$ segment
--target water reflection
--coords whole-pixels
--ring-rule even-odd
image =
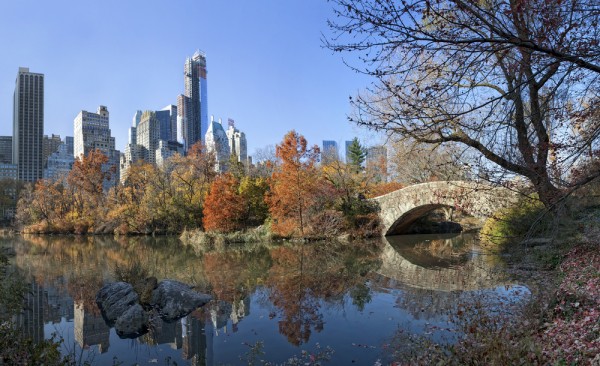
[[[282,362],[303,349],[314,350],[317,342],[335,349],[333,364],[362,363],[372,364],[378,359],[385,359],[386,351],[381,347],[399,328],[416,333],[426,332],[428,326],[448,327],[447,313],[469,293],[480,289],[493,289],[504,284],[501,274],[491,268],[491,262],[478,252],[475,237],[459,235],[451,238],[415,236],[355,244],[317,243],[294,245],[264,245],[246,251],[240,250],[206,253],[199,257],[173,239],[81,237],[35,237],[11,239],[16,252],[15,263],[31,284],[27,309],[14,319],[34,341],[39,341],[59,325],[78,347],[83,361],[91,359],[97,364],[111,363],[114,356],[126,363],[151,364],[169,359],[180,364],[207,365],[240,363],[239,356],[250,351],[246,345],[263,340],[268,360]],[[95,294],[103,284],[115,280],[115,268],[136,262],[159,280],[169,278],[194,285],[198,291],[211,293],[215,300],[176,322],[167,323],[157,319],[146,334],[133,341],[120,339],[104,322],[95,303]]]
[[[389,237],[385,239],[390,245],[384,247],[382,255],[382,267],[376,272],[405,286],[438,291],[468,291],[493,288],[505,283],[503,272],[492,266],[488,259],[489,255],[478,251],[476,237],[472,234],[445,234],[443,235],[412,235]]]

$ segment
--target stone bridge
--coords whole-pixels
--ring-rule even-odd
[[[506,206],[517,199],[517,194],[505,188],[497,187],[482,183],[462,181],[436,181],[409,186],[382,196],[371,199],[379,204],[383,236],[400,234],[419,218],[438,208],[448,208],[460,211],[478,217],[488,217],[497,210]]]

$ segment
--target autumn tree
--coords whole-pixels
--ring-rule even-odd
[[[239,192],[239,188],[240,182],[235,176],[229,173],[224,173],[216,178],[212,183],[208,194],[204,202],[204,209],[202,221],[206,231],[214,231],[227,233],[239,230],[243,227],[244,220],[246,212],[246,203],[244,198]]]
[[[385,131],[393,135],[420,143],[435,145],[452,143],[461,145],[485,158],[476,170],[492,178],[502,178],[503,173],[517,174],[527,178],[547,208],[552,208],[567,192],[599,176],[600,170],[591,171],[584,176],[570,177],[564,174],[598,139],[600,124],[588,117],[598,109],[600,66],[600,9],[596,0],[489,0],[483,1],[461,0],[412,0],[399,2],[394,0],[334,0],[336,17],[329,22],[333,34],[326,43],[330,49],[341,52],[348,51],[360,56],[354,68],[375,78],[374,85],[352,101],[356,111],[350,119],[361,126]],[[584,125],[586,133],[577,133]]]
[[[127,177],[121,186],[117,190],[115,199],[111,208],[110,217],[119,221],[119,231],[122,233],[145,233],[150,231],[151,213],[145,201],[153,174],[153,166],[143,162],[139,162],[130,166],[127,172]]]
[[[319,149],[316,145],[309,149],[306,140],[303,136],[292,130],[285,135],[283,141],[276,146],[276,155],[280,162],[278,169],[273,173],[270,183],[270,191],[267,197],[269,211],[273,220],[272,228],[274,232],[284,236],[297,235],[304,236],[308,210],[315,202],[314,194],[319,180],[318,172],[315,166],[319,153]]]
[[[246,211],[245,215],[246,226],[257,226],[264,223],[268,216],[268,207],[265,198],[269,188],[268,180],[260,176],[245,176],[241,178],[239,189],[240,195],[243,197],[246,204]]]
[[[108,157],[99,150],[96,149],[91,151],[86,155],[76,159],[70,172],[67,178],[67,182],[70,189],[74,203],[75,214],[78,219],[88,219],[92,221],[97,220],[99,212],[105,210],[104,204],[106,198],[103,187],[105,181],[113,179],[114,171],[105,167],[108,162]]]
[[[171,158],[171,179],[173,187],[173,203],[183,226],[192,227],[199,227],[202,221],[202,206],[212,181],[216,178],[215,166],[216,162],[214,153],[207,152],[200,141],[191,147],[186,156],[182,156],[176,155]]]

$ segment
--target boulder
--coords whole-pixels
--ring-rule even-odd
[[[149,305],[151,302],[153,290],[157,288],[158,282],[156,278],[152,276],[139,281],[134,285],[134,287],[140,298],[140,303],[144,306]]]
[[[168,322],[176,320],[185,316],[191,312],[209,302],[213,298],[209,295],[199,293],[195,291],[188,285],[179,281],[169,280],[162,280],[152,293],[151,304],[153,307],[157,308],[162,319]]]
[[[124,282],[117,282],[103,286],[97,294],[96,297],[96,302],[110,326],[111,325],[132,306],[138,304],[139,297],[131,284]]]
[[[127,309],[121,316],[119,316],[114,325],[117,335],[122,338],[134,338],[145,333],[148,329],[148,322],[149,318],[146,312],[140,304],[135,304]]]

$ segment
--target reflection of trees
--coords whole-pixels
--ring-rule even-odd
[[[116,240],[110,237],[67,237],[27,236],[23,238],[12,239],[17,253],[16,264],[29,281],[34,279],[40,283],[46,283],[56,288],[65,287],[71,297],[77,302],[83,304],[85,310],[91,312],[95,311],[95,295],[104,282],[115,280],[113,274],[116,265],[126,267],[135,262],[148,269],[149,274],[161,279],[169,278],[196,285],[201,290],[207,287],[201,264],[196,256],[192,256],[175,238],[120,238]]]
[[[218,300],[224,300],[230,302],[244,298],[249,295],[256,285],[263,282],[269,269],[272,264],[269,251],[265,246],[252,251],[241,251],[235,250],[223,252],[212,252],[206,253],[203,257],[203,262],[207,280],[211,285],[213,293]]]
[[[295,345],[308,341],[312,332],[321,330],[324,324],[321,309],[325,304],[342,304],[347,293],[358,308],[362,309],[370,300],[370,288],[365,285],[367,273],[379,267],[381,246],[363,243],[348,244],[316,243],[287,246],[255,248],[251,251],[232,250],[220,253],[210,252],[200,258],[194,255],[172,238],[122,237],[115,239],[107,237],[48,237],[33,236],[17,239],[13,244],[17,252],[16,263],[28,280],[35,280],[66,291],[86,314],[96,315],[95,295],[104,282],[114,281],[114,270],[116,266],[126,267],[135,262],[147,269],[149,274],[161,279],[170,278],[194,285],[201,291],[211,291],[219,303],[218,309],[206,306],[217,319],[230,319],[235,323],[245,316],[248,310],[248,296],[259,286],[264,286],[265,292],[276,308],[275,312],[280,318],[280,331]]]
[[[329,243],[277,248],[271,251],[273,263],[266,283],[270,290],[270,299],[280,312],[279,330],[281,334],[285,335],[291,344],[298,345],[308,341],[313,330],[319,332],[324,327],[323,316],[320,311],[323,301],[332,302],[342,302],[345,292],[364,282],[363,276],[371,270],[378,266],[377,254],[358,253],[357,248],[350,245],[344,245]],[[358,294],[361,302],[367,301],[369,295],[364,293]]]

